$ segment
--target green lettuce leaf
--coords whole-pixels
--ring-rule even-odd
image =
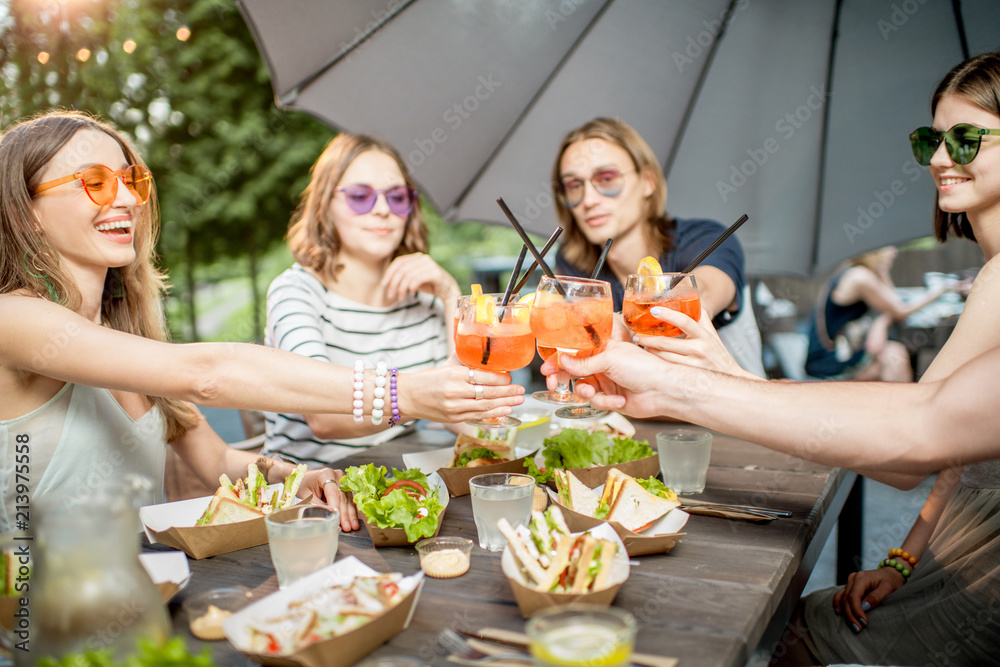
[[[340,482],[341,489],[353,492],[355,505],[365,515],[366,520],[382,528],[403,528],[409,541],[413,542],[422,537],[431,537],[437,528],[439,517],[444,508],[440,500],[436,485],[430,484],[425,474],[418,469],[401,470],[393,469],[391,477],[386,475],[387,470],[383,465],[376,468],[373,463],[362,466],[347,468]],[[420,501],[410,496],[402,489],[395,489],[383,497],[383,493],[396,481],[405,479],[415,481],[428,489],[428,496]],[[422,517],[417,514],[423,507],[428,515]]]
[[[471,461],[482,458],[493,459],[499,459],[500,457],[497,453],[487,448],[473,448],[462,453],[456,462],[456,467],[464,467]]]
[[[657,477],[650,477],[648,478],[636,478],[636,482],[648,492],[654,495],[671,500],[676,500],[677,495],[673,490],[665,486]]]

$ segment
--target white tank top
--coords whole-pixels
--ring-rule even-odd
[[[136,473],[148,476],[154,483],[154,502],[162,502],[166,445],[164,420],[158,408],[153,408],[137,420],[131,418],[107,389],[66,383],[52,399],[26,415],[8,420],[0,420],[0,452],[4,468],[0,480],[0,532],[18,530],[18,521],[24,519],[25,501],[56,492],[82,495],[110,480],[120,479],[123,474]]]

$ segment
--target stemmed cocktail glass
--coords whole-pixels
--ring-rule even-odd
[[[643,274],[630,274],[627,278],[624,294],[622,314],[626,324],[634,333],[642,335],[675,337],[683,333],[680,329],[655,317],[650,313],[650,309],[658,306],[682,312],[697,321],[700,317],[701,309],[699,292],[693,273],[664,273],[651,275]]]
[[[507,306],[501,305],[503,295],[483,294],[460,302],[455,339],[456,352],[459,359],[466,367],[496,372],[508,372],[526,367],[534,357],[535,341],[529,321],[531,310],[531,303],[508,302]],[[467,424],[488,428],[518,426],[522,422],[514,417],[505,416],[466,421]]]
[[[555,350],[565,354],[585,356],[599,352],[610,338],[613,325],[613,306],[610,284],[605,281],[564,276],[545,277],[541,278],[536,292],[530,315],[531,330],[536,338],[540,355],[545,358]],[[534,392],[533,397],[539,400],[565,406],[555,412],[557,416],[567,418],[589,418],[601,416],[608,413],[591,408],[587,402],[570,390],[568,373],[559,370],[557,374],[558,385],[554,391]]]

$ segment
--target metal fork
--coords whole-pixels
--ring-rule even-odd
[[[518,660],[526,662],[532,661],[532,657],[526,653],[520,652],[507,652],[490,654],[475,648],[468,643],[451,628],[446,628],[437,635],[438,642],[455,656],[469,662],[484,663],[502,660]]]

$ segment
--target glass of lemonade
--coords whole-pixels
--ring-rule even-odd
[[[633,651],[637,625],[633,615],[620,608],[576,603],[546,608],[532,615],[526,628],[535,667],[616,667],[628,665]]]
[[[278,579],[279,587],[283,589],[300,579],[331,564],[337,551],[340,529],[339,510],[316,506],[294,507],[268,514],[265,518],[271,557]]]
[[[511,473],[492,473],[474,476],[469,482],[474,518],[478,534],[480,547],[489,551],[502,551],[507,542],[497,526],[498,519],[505,518],[513,526],[528,523],[531,515],[534,486],[534,480],[530,475]]]

